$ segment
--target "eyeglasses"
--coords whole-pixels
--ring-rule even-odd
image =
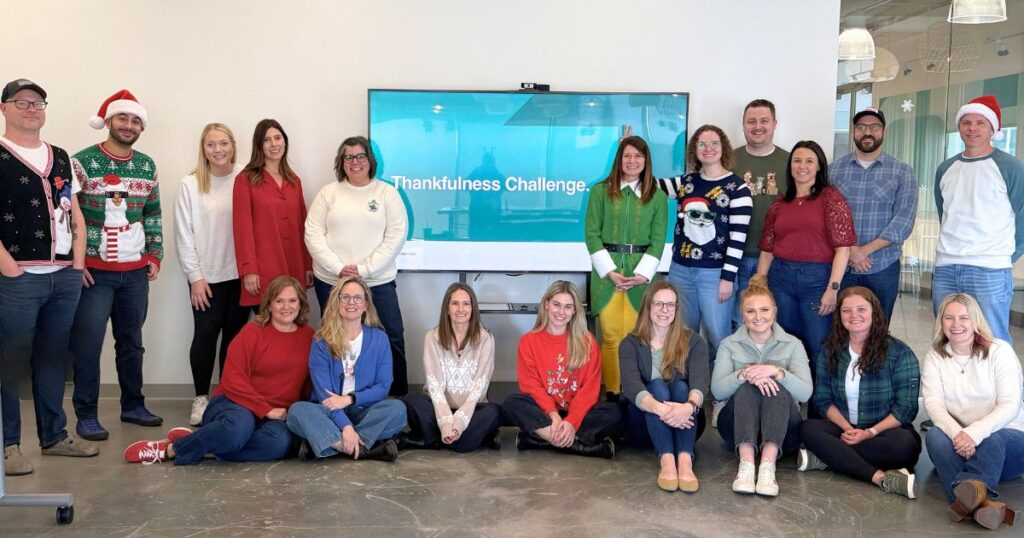
[[[45,101],[14,100],[13,100],[10,100],[6,103],[13,103],[17,109],[22,110],[26,110],[31,107],[37,110],[43,110],[47,107],[48,103]]]
[[[692,210],[688,210],[684,213],[692,219],[714,220],[716,216],[715,212],[708,211]]]
[[[651,304],[652,307],[657,310],[674,310],[678,304],[675,302],[653,301]]]
[[[363,163],[367,162],[368,158],[367,153],[360,153],[353,155],[344,155],[342,158],[344,162],[349,163],[354,161],[359,163]]]
[[[702,150],[708,148],[715,149],[721,146],[721,141],[699,141],[696,145],[697,148]]]
[[[867,132],[869,131],[876,134],[882,131],[884,127],[881,123],[877,123],[875,124],[855,124],[854,128],[856,132],[861,133]]]
[[[361,295],[353,295],[343,294],[338,296],[341,303],[346,303],[363,304],[366,300],[365,296]]]

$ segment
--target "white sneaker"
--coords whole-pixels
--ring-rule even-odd
[[[202,419],[209,402],[208,396],[202,395],[194,398],[191,410],[190,421],[190,425],[194,426],[198,426],[202,423]]]
[[[803,472],[803,471],[818,470],[827,470],[827,465],[814,454],[806,448],[802,448],[798,450],[797,466],[797,470]]]
[[[720,413],[725,408],[726,402],[713,401],[712,410],[711,426],[714,428],[718,428],[718,421]]]
[[[752,494],[755,492],[755,463],[748,461],[740,460],[737,474],[732,486],[733,492]]]
[[[775,476],[776,467],[774,462],[770,463],[762,462],[759,467],[755,492],[759,495],[776,497],[779,492],[779,488]]]

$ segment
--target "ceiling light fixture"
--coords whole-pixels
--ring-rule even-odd
[[[838,60],[868,60],[875,58],[875,47],[873,39],[870,33],[864,28],[848,28],[839,35]]]
[[[1005,0],[952,0],[947,21],[958,24],[977,24],[1001,22],[1007,20],[1007,13]]]

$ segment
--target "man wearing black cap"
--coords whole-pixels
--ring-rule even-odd
[[[44,455],[93,456],[99,452],[96,446],[76,438],[65,430],[66,420],[62,405],[65,382],[65,366],[70,330],[82,288],[81,280],[85,254],[85,224],[75,195],[81,186],[72,173],[71,160],[65,151],[42,141],[39,135],[46,119],[46,91],[28,79],[17,79],[3,87],[0,105],[5,121],[5,131],[0,140],[0,315],[0,380],[3,414],[4,465],[6,475],[30,474],[34,467],[20,452],[20,405],[18,395],[18,380],[30,367],[39,441]]]
[[[912,167],[882,151],[886,123],[883,111],[868,107],[854,115],[852,134],[854,143],[853,153],[837,158],[830,169],[830,179],[847,200],[853,215],[858,244],[851,248],[849,267],[841,283],[841,287],[863,286],[873,291],[883,305],[886,321],[890,320],[899,289],[901,266],[902,245],[913,229],[917,205],[917,183]]]

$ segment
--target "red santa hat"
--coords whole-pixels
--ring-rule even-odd
[[[956,116],[955,123],[957,126],[964,115],[969,114],[978,114],[984,117],[991,125],[993,129],[993,134],[991,138],[994,141],[999,141],[1003,139],[1004,135],[1001,129],[1001,112],[1000,107],[995,96],[989,95],[985,95],[972,100],[960,108]]]
[[[107,174],[102,177],[106,192],[124,192],[126,189],[120,177],[115,174]]]
[[[96,116],[92,117],[89,121],[89,125],[95,129],[103,129],[107,120],[116,115],[121,113],[133,115],[139,118],[144,128],[147,126],[147,112],[132,93],[127,90],[122,89],[105,100],[101,106]]]
[[[683,200],[681,206],[684,211],[690,209],[707,210],[711,207],[708,202],[705,198],[699,197],[691,197]]]

